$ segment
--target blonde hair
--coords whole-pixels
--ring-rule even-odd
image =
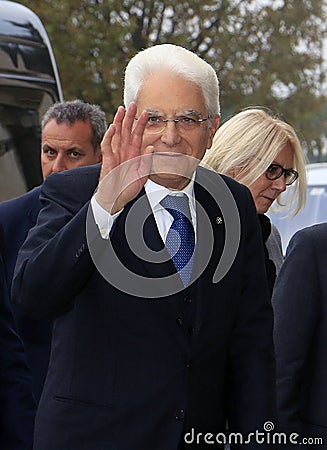
[[[290,145],[293,151],[293,169],[297,170],[299,176],[296,181],[288,207],[294,216],[304,206],[306,198],[306,171],[305,166],[306,160],[304,152],[296,133],[292,126],[272,115],[270,111],[260,107],[252,107],[243,110],[225,122],[216,132],[211,149],[207,150],[201,164],[207,166],[220,173],[231,176],[241,183],[249,187],[266,171],[286,145]],[[279,196],[277,200],[281,206],[286,206],[282,204]]]

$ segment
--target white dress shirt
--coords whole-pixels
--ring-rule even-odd
[[[189,202],[191,217],[196,237],[196,204],[194,196],[194,175],[189,184],[182,191],[171,190],[148,179],[144,186],[159,232],[164,243],[167,235],[173,221],[173,217],[160,203],[163,198],[168,195],[174,195],[179,196],[185,193],[189,199]],[[111,229],[117,217],[121,214],[122,210],[113,215],[101,207],[97,201],[94,194],[91,200],[91,205],[95,221],[103,238],[108,240]]]

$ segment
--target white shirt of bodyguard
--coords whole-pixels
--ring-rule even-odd
[[[183,193],[186,194],[189,200],[189,204],[192,222],[196,237],[196,204],[194,196],[194,174],[188,185],[182,191],[171,190],[148,179],[144,187],[147,196],[161,237],[164,243],[166,241],[166,237],[173,222],[173,216],[159,203],[168,195],[172,195],[181,196]],[[91,201],[91,205],[94,217],[102,238],[109,239],[111,229],[115,221],[122,211],[122,210],[113,215],[101,207],[93,194]]]

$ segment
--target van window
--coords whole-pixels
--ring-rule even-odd
[[[46,111],[54,102],[63,100],[58,72],[50,43],[45,29],[37,15],[25,6],[10,1],[0,0],[0,201],[17,196],[38,185],[42,182],[40,159],[41,118]]]

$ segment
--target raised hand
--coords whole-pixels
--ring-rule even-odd
[[[148,119],[148,113],[144,110],[135,122],[137,108],[135,103],[131,103],[127,110],[121,106],[117,110],[113,122],[109,127],[104,137],[101,145],[102,155],[102,166],[98,188],[96,195],[96,199],[99,204],[111,214],[118,212],[130,201],[137,196],[147,180],[151,168],[153,147],[149,146],[142,150],[142,145],[143,135]]]

